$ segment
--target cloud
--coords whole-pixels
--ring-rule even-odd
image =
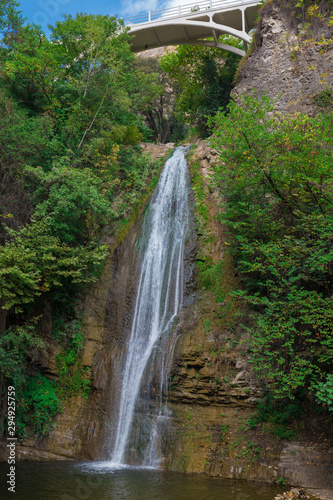
[[[122,16],[134,16],[138,14],[145,13],[149,11],[160,11],[166,9],[174,8],[186,5],[187,8],[182,12],[186,13],[192,11],[190,10],[198,4],[204,6],[209,5],[209,0],[204,1],[202,0],[163,0],[165,1],[157,0],[135,0],[134,2],[130,0],[122,0],[121,4],[122,8],[121,13]]]
[[[189,10],[188,8],[189,11],[193,5],[193,7],[198,4],[198,0],[197,2],[194,0],[192,2],[189,0],[170,0],[165,3],[165,8],[169,8],[176,7],[180,5],[185,5],[189,6]]]
[[[140,13],[144,13],[150,11],[158,10],[160,8],[160,2],[157,0],[135,0],[134,2],[130,0],[122,0],[121,5],[121,14],[125,16],[133,16]]]

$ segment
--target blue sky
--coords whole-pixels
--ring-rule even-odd
[[[78,12],[86,12],[92,14],[112,15],[117,15],[121,17],[132,16],[142,12],[146,12],[150,10],[156,10],[168,6],[189,3],[190,0],[92,0],[18,0],[20,4],[20,9],[25,17],[30,21],[40,25],[47,31],[47,24],[55,24],[55,22],[62,19],[61,15],[62,13],[74,15]]]
[[[30,21],[41,25],[45,29],[48,24],[53,24],[57,21],[62,19],[61,14],[70,14],[74,15],[78,12],[86,12],[91,14],[116,15],[120,16],[126,13],[121,0],[112,1],[102,0],[21,0],[19,9],[20,9],[25,17]]]

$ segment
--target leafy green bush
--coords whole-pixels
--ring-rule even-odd
[[[208,290],[215,292],[217,302],[223,302],[225,298],[225,290],[223,285],[224,275],[224,261],[220,261],[215,264],[211,263],[206,263],[206,265],[199,265],[200,272],[199,276],[200,284]]]
[[[57,394],[57,384],[53,381],[48,379],[44,376],[39,374],[33,377],[28,377],[20,392],[18,394],[18,400],[17,423],[18,435],[25,435],[29,428],[34,434],[47,435],[50,431],[53,417],[61,411],[61,404]]]
[[[50,173],[44,173],[41,168],[34,171],[30,170],[30,174],[34,176],[39,185],[35,193],[35,197],[37,204],[34,216],[37,220],[46,220],[48,229],[51,234],[59,238],[62,242],[72,245],[85,244],[96,239],[102,225],[110,221],[111,213],[111,192],[103,192],[103,180],[97,176],[89,169],[78,169],[60,165],[55,165]]]
[[[229,228],[233,251],[244,288],[233,294],[250,306],[253,312],[253,326],[249,327],[251,356],[254,369],[277,398],[294,398],[302,387],[310,389],[329,372],[333,357],[333,340],[332,321],[333,313],[332,284],[333,242],[332,237],[333,215],[332,165],[333,153],[331,127],[333,116],[327,115],[312,118],[301,114],[283,116],[273,112],[273,103],[264,95],[259,101],[253,96],[247,96],[240,105],[230,104],[230,115],[220,112],[214,120],[215,128],[212,145],[220,150],[222,161],[215,174],[216,185],[223,193],[226,202],[221,217]]]
[[[333,376],[332,374],[328,374],[325,380],[318,383],[313,386],[315,390],[315,396],[319,402],[327,406],[329,411],[333,411]]]
[[[81,366],[79,360],[83,350],[84,340],[84,334],[82,330],[82,322],[76,319],[60,326],[58,322],[57,331],[53,333],[61,341],[64,346],[62,352],[58,354],[56,361],[59,377],[58,395],[63,399],[82,392],[85,397],[87,396],[91,382],[85,376],[87,369]]]
[[[314,96],[313,99],[317,106],[323,109],[326,109],[331,110],[333,107],[333,91],[330,89],[325,89]]]
[[[35,320],[19,326],[18,325],[10,327],[3,332],[0,337],[0,379],[4,381],[10,380],[12,384],[19,388],[24,381],[26,376],[26,370],[25,368],[27,355],[35,350],[40,349],[44,346],[44,343],[38,335],[36,331]]]
[[[71,247],[62,243],[58,237],[50,235],[47,227],[48,219],[40,222],[34,221],[19,231],[8,230],[10,238],[4,246],[0,247],[0,299],[3,309],[12,310],[16,312],[22,312],[25,305],[31,303],[43,292],[48,292],[59,287],[68,286],[72,283],[81,284],[91,283],[97,280],[96,269],[104,261],[107,254],[107,248],[103,246],[95,248],[91,245],[84,247]]]

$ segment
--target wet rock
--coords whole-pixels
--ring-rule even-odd
[[[275,500],[317,500],[313,497],[303,489],[295,488],[294,488],[289,491],[282,494],[278,494],[274,499]]]

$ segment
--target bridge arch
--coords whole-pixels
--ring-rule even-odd
[[[199,45],[216,47],[244,56],[251,40],[250,32],[254,27],[259,1],[255,0],[204,0],[194,5],[190,4],[160,11],[147,13],[133,18],[125,19],[125,24],[130,27],[130,33],[134,35],[132,41],[132,48],[134,52],[139,52],[153,48],[170,45]],[[219,40],[220,35],[230,35],[244,41],[245,50],[229,45],[226,40],[223,44]]]

